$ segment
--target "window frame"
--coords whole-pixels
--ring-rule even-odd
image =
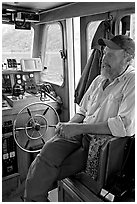
[[[105,13],[92,15],[86,16],[81,17],[80,20],[80,32],[81,48],[81,73],[82,73],[85,66],[87,62],[88,57],[87,50],[87,27],[88,23],[96,21],[100,21],[98,20],[102,21],[108,18],[108,12]]]
[[[120,22],[122,18],[128,15],[136,14],[134,13],[136,12],[132,9],[128,9],[130,10],[125,11],[127,10],[119,11],[117,12],[115,18],[115,35],[118,35],[120,32]]]
[[[87,54],[87,61],[90,56],[93,50],[91,49],[91,45],[93,41],[95,34],[100,24],[103,20],[97,20],[99,19],[95,20],[93,22],[93,20],[88,22],[86,29],[86,40]],[[92,37],[92,41],[89,42],[88,35],[89,35],[88,31],[90,24],[95,23],[95,22],[98,23],[98,24],[95,31],[94,32],[93,36]],[[90,49],[91,50],[88,49],[89,47]]]
[[[63,30],[63,26],[61,22],[59,21],[56,22],[46,23],[45,22],[43,30],[42,43],[43,41],[41,48],[41,57],[42,65],[44,68],[45,55],[46,49],[44,48],[46,48],[47,36],[46,32],[48,31],[48,26],[55,24],[58,24],[60,26],[61,30],[62,45],[62,49],[64,52],[66,54],[64,50],[65,50],[64,47],[64,39]],[[64,71],[65,67],[65,59],[62,59],[62,68],[63,78],[63,82],[61,83],[60,84],[49,80],[49,82],[47,79],[47,83],[50,83],[56,85],[60,87],[63,87],[65,82],[65,69]]]

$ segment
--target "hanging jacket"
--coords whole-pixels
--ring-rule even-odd
[[[95,34],[92,42],[91,49],[94,49],[90,56],[86,65],[85,66],[80,79],[78,83],[77,87],[75,91],[75,103],[79,104],[84,94],[87,90],[91,83],[98,74],[99,76],[101,67],[102,51],[101,46],[98,45],[98,39],[101,38],[109,38],[108,35],[108,34],[110,31],[110,21],[108,20],[106,21],[102,21],[98,27],[98,28]]]

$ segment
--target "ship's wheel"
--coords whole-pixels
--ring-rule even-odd
[[[53,136],[55,131],[56,126],[60,121],[59,116],[57,112],[51,105],[41,102],[38,102],[27,105],[17,114],[15,121],[14,119],[13,128],[13,133],[16,144],[23,150],[27,152],[39,152],[47,140]]]

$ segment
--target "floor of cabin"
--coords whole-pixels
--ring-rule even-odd
[[[18,188],[7,192],[7,194],[4,194],[2,200],[4,202],[23,202],[24,187],[24,183],[26,182],[21,182],[23,183],[19,185]]]
[[[7,198],[4,200],[2,201],[5,202],[23,202],[23,201],[19,195],[14,196],[12,198],[12,196]]]
[[[16,190],[12,191],[3,197],[2,202],[23,202],[24,188],[24,181]],[[49,197],[48,197],[50,202],[58,202],[58,189],[56,188],[49,193]],[[120,201],[119,199],[119,202],[135,202],[135,200],[134,195],[126,195],[123,200]]]
[[[17,186],[15,187],[17,188],[12,189],[11,186],[12,188],[12,184],[11,182],[7,184],[6,182],[6,186],[10,189],[10,188],[13,190],[8,191],[7,190],[5,194],[4,194],[2,198],[2,202],[23,202],[24,189],[25,185],[25,181],[21,182],[19,182]],[[120,202],[135,202],[135,198],[134,191],[131,193],[125,194],[121,200],[118,201]],[[58,189],[56,188],[50,192],[48,198],[50,202],[58,202]],[[16,182],[14,181],[13,181],[14,183]]]
[[[7,194],[3,196],[2,201],[3,202],[23,202],[24,188],[24,183],[26,182],[24,182],[15,190],[14,190]],[[49,193],[49,197],[48,197],[51,203],[52,202],[58,202],[58,190],[57,188],[53,190]]]

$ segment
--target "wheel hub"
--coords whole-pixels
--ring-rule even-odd
[[[34,127],[36,131],[39,131],[40,129],[40,124],[36,123],[38,124],[35,124],[35,127]]]

